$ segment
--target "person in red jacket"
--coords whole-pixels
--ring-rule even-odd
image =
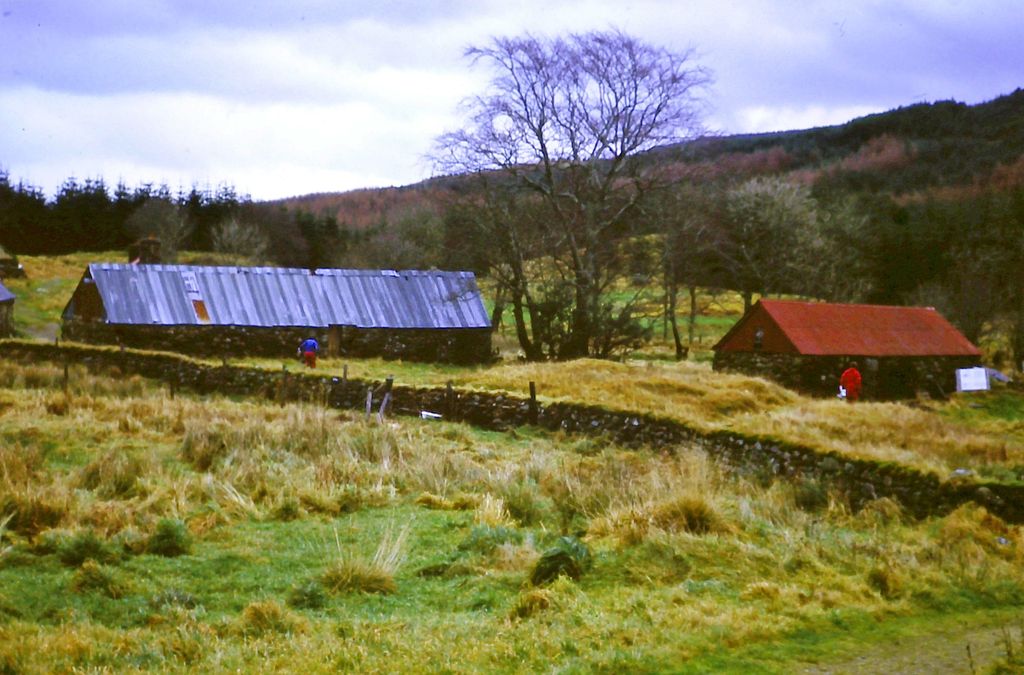
[[[844,388],[846,392],[846,400],[851,403],[857,401],[860,396],[862,384],[862,377],[858,369],[856,362],[851,362],[848,368],[842,374],[840,378],[840,386]]]

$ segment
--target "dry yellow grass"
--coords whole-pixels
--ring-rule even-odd
[[[856,405],[801,396],[770,381],[745,375],[713,372],[707,364],[690,363],[614,362],[584,359],[567,363],[516,364],[462,374],[452,378],[461,386],[527,395],[529,381],[537,382],[538,393],[544,400],[594,402],[615,409],[648,413],[675,419],[703,431],[730,429],[748,434],[763,435],[860,458],[897,462],[947,475],[955,468],[997,463],[1013,465],[1024,463],[1024,445],[1008,436],[1010,429],[1019,430],[1020,422],[989,422],[988,428],[960,424],[931,410],[899,403],[861,403]]]

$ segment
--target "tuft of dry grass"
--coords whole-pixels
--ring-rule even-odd
[[[902,594],[905,584],[903,578],[893,566],[883,562],[871,568],[867,575],[867,582],[869,586],[875,590],[885,599],[890,600],[897,598]]]
[[[152,462],[147,458],[140,458],[138,454],[120,450],[112,450],[98,456],[82,469],[79,473],[77,481],[78,486],[94,492],[97,496],[105,499],[118,498],[129,498],[136,494],[140,478],[152,470]]]
[[[699,535],[716,532],[724,532],[729,530],[724,520],[712,505],[706,496],[698,494],[690,494],[676,497],[656,505],[651,512],[651,521],[657,527],[668,532],[687,532]]]
[[[243,609],[239,621],[239,629],[242,634],[257,636],[272,633],[294,634],[306,632],[308,628],[307,622],[274,600],[254,601]]]
[[[4,542],[7,537],[7,525],[12,519],[14,514],[13,513],[4,517],[0,517],[0,560],[9,552],[13,549],[12,545],[5,544]]]
[[[359,592],[389,594],[397,592],[397,584],[393,577],[405,559],[404,549],[410,528],[408,524],[396,533],[391,524],[387,527],[372,558],[368,560],[354,555],[344,550],[341,545],[335,529],[335,558],[319,578],[329,593]]]
[[[483,495],[474,512],[474,519],[477,524],[493,527],[510,525],[510,517],[501,498],[488,493]]]
[[[1011,526],[987,511],[984,507],[969,503],[961,506],[946,516],[942,521],[938,542],[948,551],[957,551],[970,556],[977,556],[982,553],[985,557],[994,556],[1018,563],[1024,562],[1024,529],[1020,526]]]
[[[509,618],[514,620],[519,619],[526,619],[535,615],[552,607],[553,603],[554,592],[549,589],[541,588],[532,588],[521,593],[512,609],[511,609]]]
[[[71,586],[72,590],[78,593],[98,592],[112,599],[118,599],[124,596],[128,591],[127,585],[120,580],[114,570],[91,559],[87,559],[78,569],[72,577]]]
[[[69,520],[74,512],[75,499],[71,491],[65,484],[32,484],[9,490],[0,500],[0,513],[10,514],[9,528],[13,531],[25,536],[33,536],[45,530],[60,526],[65,520]]]

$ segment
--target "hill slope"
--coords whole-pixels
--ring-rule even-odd
[[[704,165],[712,170],[707,175],[736,177],[810,170],[801,178],[813,182],[827,176],[843,189],[869,188],[875,191],[899,194],[954,185],[967,185],[992,178],[1014,187],[1024,184],[1024,88],[975,106],[953,101],[915,104],[826,127],[759,134],[731,135],[660,147],[648,153],[652,162],[664,164]],[[307,195],[274,202],[285,207],[335,215],[340,221],[359,227],[370,225],[391,213],[420,208],[433,210],[439,194],[460,182],[458,177],[434,178],[411,186]],[[843,176],[837,181],[835,171],[825,171],[838,166]],[[999,167],[1015,167],[1009,175]]]

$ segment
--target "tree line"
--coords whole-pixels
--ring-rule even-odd
[[[188,191],[173,192],[165,185],[144,184],[131,189],[119,182],[112,190],[102,178],[79,180],[69,177],[49,200],[39,188],[22,182],[14,183],[7,172],[0,172],[0,245],[16,254],[53,255],[79,251],[126,250],[134,241],[151,235],[160,239],[163,259],[173,263],[178,250],[213,251],[242,255],[257,262],[300,267],[332,266],[360,237],[331,216],[317,215],[276,205],[255,202],[226,184],[214,189],[193,187]]]

